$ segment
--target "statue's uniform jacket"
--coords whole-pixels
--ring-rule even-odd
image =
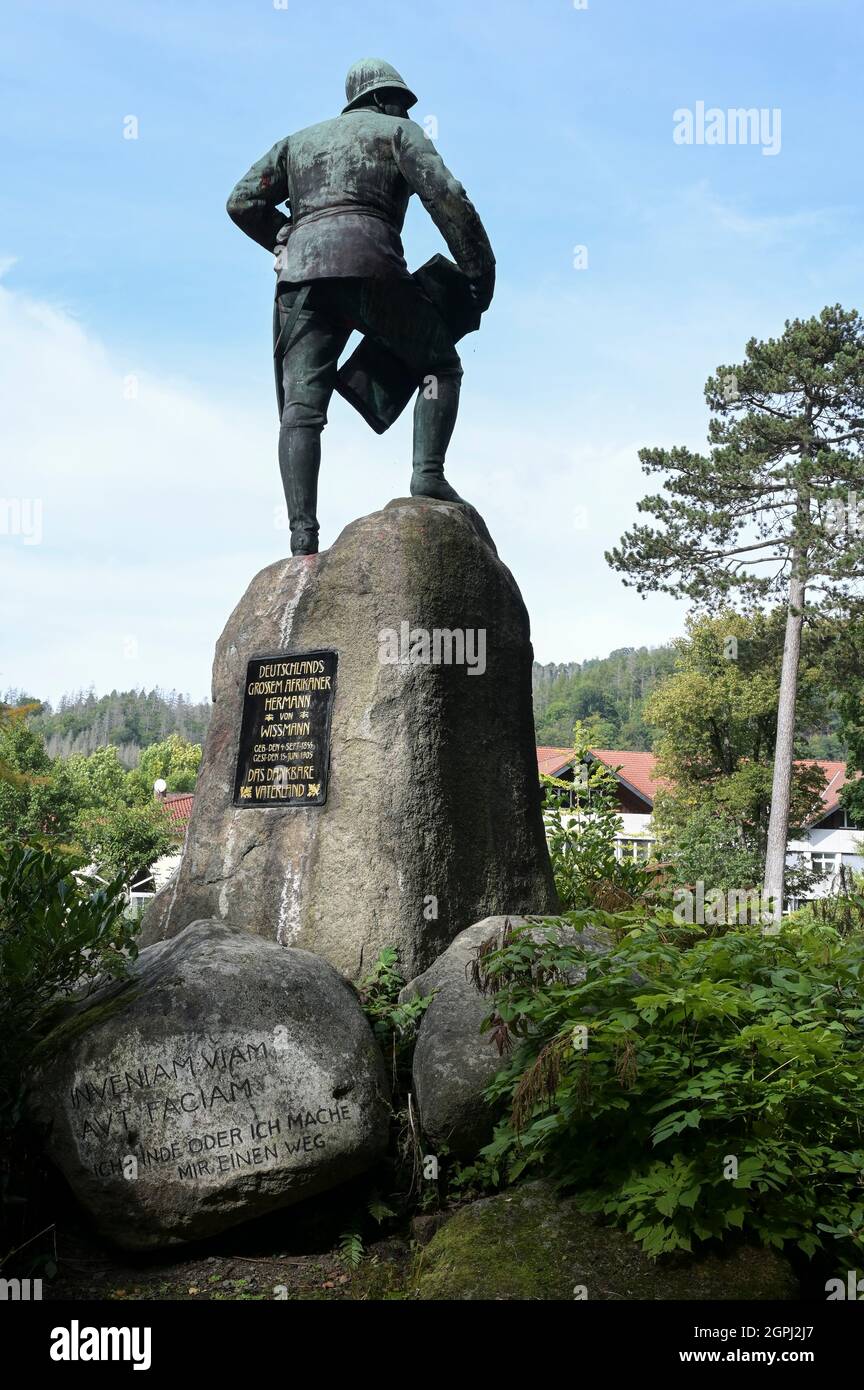
[[[471,278],[490,272],[495,263],[489,240],[474,206],[419,125],[408,118],[393,117],[374,109],[362,108],[305,129],[278,142],[238,183],[228,201],[228,214],[242,230],[271,252],[280,244],[278,280],[285,285],[332,278],[400,278],[409,275],[400,238],[409,199],[416,192],[444,238],[458,267]],[[285,201],[290,206],[290,221],[276,206]]]
[[[412,493],[453,500],[459,498],[443,477],[445,455],[457,416],[462,368],[451,328],[405,264],[401,233],[409,200],[416,193],[442,234],[459,269],[476,284],[475,295],[491,295],[495,262],[489,241],[475,208],[418,124],[376,108],[361,107],[305,129],[277,143],[238,183],[228,201],[228,213],[241,229],[276,256],[278,277],[274,305],[274,361],[280,417],[279,460],[291,532],[292,555],[318,552],[317,485],[321,454],[321,434],[337,379],[340,357],[354,329],[394,357],[418,388],[432,377],[438,386],[435,394],[418,390],[414,411]],[[291,217],[278,209],[287,202]]]

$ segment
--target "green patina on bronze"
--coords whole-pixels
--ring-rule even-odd
[[[462,371],[454,341],[476,326],[494,291],[495,261],[488,238],[474,206],[425,133],[406,113],[417,99],[394,68],[381,60],[366,58],[349,70],[343,114],[280,140],[239,181],[228,200],[228,214],[243,231],[276,256],[277,285],[274,318],[274,351],[281,422],[279,456],[295,555],[318,551],[317,491],[321,436],[333,390],[338,389],[378,433],[389,427],[416,390],[411,494],[461,502],[444,477],[445,455],[456,420]],[[447,243],[456,265],[438,256],[412,277],[405,260],[401,234],[409,199],[417,194]],[[365,342],[340,372],[338,359],[354,329],[365,335]]]

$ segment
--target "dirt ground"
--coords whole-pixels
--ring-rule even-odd
[[[408,1296],[401,1290],[411,1262],[411,1247],[406,1240],[388,1239],[371,1246],[355,1268],[340,1258],[338,1251],[304,1255],[183,1254],[146,1263],[78,1239],[58,1238],[58,1272],[53,1280],[45,1282],[45,1297],[50,1300],[136,1300],[255,1301],[325,1299],[361,1299]]]
[[[353,1226],[347,1206],[320,1199],[299,1217],[288,1210],[206,1242],[146,1255],[131,1255],[105,1243],[76,1211],[67,1211],[41,1242],[41,1252],[57,1269],[51,1278],[42,1276],[45,1300],[178,1300],[219,1301],[400,1299],[410,1297],[410,1273],[416,1253],[442,1222],[444,1215],[417,1216],[388,1224],[392,1229],[383,1232],[373,1225],[360,1230],[362,1245],[355,1242],[352,1251],[345,1248],[344,1232]]]

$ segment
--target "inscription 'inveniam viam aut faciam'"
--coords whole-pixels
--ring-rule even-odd
[[[280,1162],[327,1146],[327,1132],[352,1121],[351,1105],[330,1095],[326,1102],[285,1098],[284,1109],[259,1119],[257,1099],[267,1094],[267,1080],[278,1072],[278,1050],[262,1041],[246,1041],[174,1056],[76,1080],[71,1090],[72,1123],[82,1150],[89,1151],[86,1164],[97,1177],[127,1176],[130,1157],[140,1170],[175,1165],[179,1178],[193,1179]],[[158,1130],[158,1140],[149,1140],[140,1131],[150,1125]],[[250,1066],[256,1069],[251,1075],[234,1074]],[[240,1114],[248,1105],[252,1118]],[[205,1115],[210,1123],[198,1128]]]

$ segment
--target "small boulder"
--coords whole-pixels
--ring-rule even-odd
[[[367,1169],[383,1153],[388,1139],[389,1107],[384,1063],[353,989],[329,963],[305,950],[283,948],[241,929],[215,921],[199,921],[169,940],[143,950],[124,981],[115,981],[66,1009],[64,1017],[39,1047],[29,1085],[30,1116],[44,1132],[47,1152],[105,1235],[128,1249],[145,1249],[204,1237],[333,1187]]]
[[[445,1144],[450,1152],[462,1158],[472,1157],[490,1139],[496,1117],[482,1095],[503,1063],[490,1033],[481,1033],[481,1024],[491,1011],[491,998],[480,993],[468,974],[480,946],[495,938],[500,945],[505,925],[524,926],[529,919],[519,917],[491,916],[463,930],[427,971],[407,984],[399,996],[401,1000],[435,994],[420,1023],[413,1061],[413,1084],[423,1130],[431,1144]],[[564,925],[557,927],[561,940],[600,952],[608,949],[608,940],[601,931],[591,928],[581,933]]]
[[[741,1245],[725,1254],[665,1258],[653,1262],[625,1232],[598,1223],[595,1218],[579,1211],[573,1198],[559,1198],[549,1184],[538,1180],[461,1208],[434,1236],[417,1260],[412,1281],[414,1295],[422,1300],[585,1300],[590,1301],[797,1300],[799,1287],[788,1261],[772,1250]]]

